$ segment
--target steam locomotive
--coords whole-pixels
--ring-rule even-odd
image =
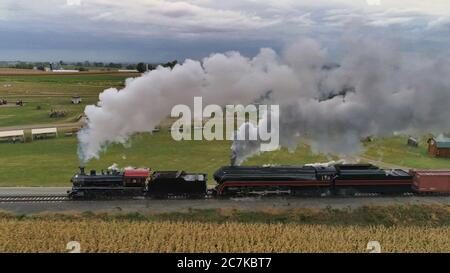
[[[406,171],[400,170],[384,170],[372,165],[357,164],[355,165],[337,165],[329,167],[319,166],[287,167],[222,167],[213,175],[218,184],[216,188],[218,195],[227,195],[227,196],[256,194],[262,195],[283,193],[291,195],[354,195],[358,193],[372,193],[387,194],[391,193],[400,194],[412,192],[412,175]]]
[[[399,169],[385,170],[371,164],[339,164],[332,166],[308,166],[246,167],[226,166],[221,168],[214,173],[215,187],[209,191],[207,187],[207,175],[203,173],[187,173],[183,171],[161,171],[151,172],[147,169],[126,169],[122,171],[115,170],[98,173],[93,170],[87,175],[82,167],[71,179],[73,186],[68,195],[73,198],[97,198],[128,197],[165,198],[175,197],[192,198],[203,198],[209,196],[229,196],[280,195],[303,196],[331,196],[335,195],[350,196],[361,194],[376,194],[381,195],[392,194],[396,195],[415,194],[450,194],[450,171],[435,171],[403,170]]]
[[[207,191],[207,183],[206,174],[198,173],[187,173],[183,171],[172,171],[156,172],[150,173],[150,169],[126,169],[123,171],[114,170],[98,173],[92,169],[89,174],[86,174],[84,168],[80,166],[80,172],[74,175],[71,180],[73,187],[68,193],[70,198],[77,199],[136,197],[167,198],[173,196],[189,198],[200,198],[204,197]]]

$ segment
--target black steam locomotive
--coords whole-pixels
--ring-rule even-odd
[[[369,164],[360,164],[344,165],[342,164],[328,167],[322,166],[313,166],[293,167],[289,166],[281,167],[223,167],[214,173],[214,178],[218,184],[215,188],[217,195],[227,196],[244,195],[259,195],[278,194],[283,193],[291,195],[353,195],[357,193],[378,193],[382,194],[395,193],[405,193],[412,192],[412,181],[413,177],[407,172],[402,170],[384,170]]]
[[[71,191],[69,191],[69,196],[74,199],[110,198],[131,197],[142,197],[165,198],[173,196],[178,196],[188,198],[200,198],[204,197],[207,191],[207,181],[206,174],[196,173],[187,173],[183,171],[150,172],[148,169],[126,169],[123,171],[114,170],[98,173],[94,169],[90,173],[86,174],[83,167],[80,167],[80,172],[74,175],[71,180],[73,186]]]
[[[306,166],[298,167],[288,166],[266,167],[240,167],[230,166],[222,167],[213,174],[217,185],[211,190],[207,190],[207,176],[203,173],[187,173],[183,171],[162,171],[150,173],[149,169],[126,169],[122,171],[115,170],[98,173],[92,171],[87,175],[83,168],[72,178],[73,188],[69,193],[72,198],[125,197],[166,198],[176,197],[191,198],[203,198],[207,196],[242,196],[265,195],[318,196],[367,194],[392,194],[401,195],[414,193],[421,194],[435,194],[450,193],[450,171],[441,171],[385,170],[369,164],[340,164],[332,166]]]

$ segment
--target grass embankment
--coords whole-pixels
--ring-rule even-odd
[[[365,207],[354,210],[338,210],[326,209],[322,210],[302,209],[288,211],[244,212],[229,210],[217,210],[195,211],[186,214],[174,213],[154,215],[132,214],[49,214],[33,216],[15,216],[4,213],[0,215],[0,252],[65,252],[66,243],[74,240],[80,243],[82,252],[245,252],[366,252],[366,246],[369,241],[379,241],[383,252],[450,252],[450,210],[448,206],[391,206],[389,207]]]
[[[365,145],[367,149],[364,155],[368,156],[372,159],[388,163],[419,169],[450,169],[450,159],[446,158],[438,158],[430,156],[427,151],[428,146],[427,141],[428,137],[424,136],[421,138],[419,147],[412,147],[406,145],[407,136],[396,136],[394,137],[378,139]]]

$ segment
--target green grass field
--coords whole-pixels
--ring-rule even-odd
[[[366,151],[364,155],[372,159],[384,162],[417,169],[450,169],[450,159],[442,158],[437,158],[430,156],[427,152],[427,136],[422,137],[419,147],[411,147],[406,145],[407,136],[395,136],[395,137],[379,139],[373,142],[366,144]]]
[[[182,169],[195,172],[207,172],[211,182],[212,173],[221,166],[229,164],[230,148],[231,143],[227,141],[174,141],[168,132],[163,131],[152,134],[140,134],[133,137],[127,145],[113,145],[101,154],[100,160],[93,160],[87,165],[87,169],[105,169],[115,163],[122,167],[132,166],[139,167],[149,167],[155,170],[173,170]],[[1,168],[0,177],[0,186],[68,186],[71,175],[77,170],[79,163],[77,155],[77,137],[67,137],[61,136],[55,139],[39,140],[28,143],[0,144],[1,151],[0,164]],[[450,168],[450,159],[435,159],[428,155],[425,148],[410,148],[403,144],[405,137],[396,137],[376,141],[370,144],[365,155],[369,158],[413,168],[422,168],[439,169]],[[283,164],[300,165],[305,163],[318,162],[325,162],[336,158],[313,154],[307,145],[301,143],[296,151],[291,153],[284,149],[278,151],[260,154],[248,160],[244,165]]]
[[[0,76],[0,99],[7,99],[12,105],[18,100],[23,100],[26,104],[22,107],[4,107],[0,106],[0,127],[22,125],[62,123],[71,122],[84,111],[84,107],[88,104],[93,104],[97,102],[99,93],[105,89],[111,87],[115,87],[120,88],[124,86],[124,80],[131,76],[137,76],[132,74],[98,74],[92,75],[86,74],[84,75],[56,75]],[[57,110],[65,110],[67,113],[66,117],[58,118],[50,118],[49,113],[52,109]],[[81,96],[83,100],[83,104],[77,105],[71,104],[71,97],[76,95]]]
[[[66,123],[73,122],[83,111],[86,104],[96,103],[99,93],[109,87],[123,87],[125,78],[136,74],[112,74],[56,75],[0,76],[0,98],[5,98],[12,102],[20,98],[26,102],[25,107],[0,107],[0,127],[11,126]],[[155,170],[183,169],[191,172],[207,172],[212,184],[211,174],[220,166],[229,164],[230,149],[231,143],[227,141],[189,141],[175,142],[166,130],[153,134],[140,134],[133,137],[128,146],[114,145],[102,154],[100,160],[93,160],[87,165],[87,169],[104,169],[116,162],[121,167],[131,166],[140,167],[149,167]],[[61,133],[58,138],[17,144],[0,143],[0,186],[70,186],[69,180],[80,164],[77,155],[77,137],[65,137]],[[406,136],[398,136],[379,140],[365,144],[366,150],[364,156],[370,159],[412,168],[450,168],[450,160],[432,158],[426,152],[426,138],[423,138],[419,149],[406,146]],[[337,158],[312,154],[308,146],[302,143],[295,152],[291,153],[284,149],[256,156],[245,163],[247,165],[274,164],[289,164],[300,165],[305,163],[330,161]],[[67,110],[68,116],[57,119],[49,118],[48,114],[51,109]],[[72,105],[69,100],[73,94],[83,97],[83,105]]]
[[[231,143],[227,141],[173,141],[169,133],[161,131],[153,134],[140,134],[133,137],[128,145],[113,145],[101,154],[100,160],[93,160],[87,165],[87,169],[105,169],[115,163],[122,167],[132,166],[137,167],[149,167],[155,170],[173,170],[182,169],[195,172],[207,172],[211,182],[212,173],[221,166],[229,164],[230,148]],[[0,144],[2,156],[0,158],[0,186],[70,186],[69,179],[77,170],[80,163],[77,156],[77,137],[61,137],[53,139],[40,140],[29,143]],[[294,153],[290,153],[285,150],[262,154],[245,163],[253,165],[270,163],[275,164],[295,164],[300,165],[304,163],[329,160],[326,157],[312,154],[307,146],[303,145]]]

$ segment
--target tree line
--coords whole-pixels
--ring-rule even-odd
[[[46,67],[47,68],[58,66],[58,67],[65,68],[76,69],[80,71],[87,71],[92,68],[120,69],[135,70],[142,73],[148,70],[156,69],[156,67],[160,65],[164,67],[168,67],[173,68],[179,61],[175,60],[164,63],[146,63],[142,62],[136,63],[117,63],[111,62],[107,63],[101,62],[92,62],[88,61],[80,62],[65,62],[61,60],[61,61],[55,63],[49,62],[19,62],[13,65],[7,66],[11,68],[22,69],[35,69],[45,71]]]

